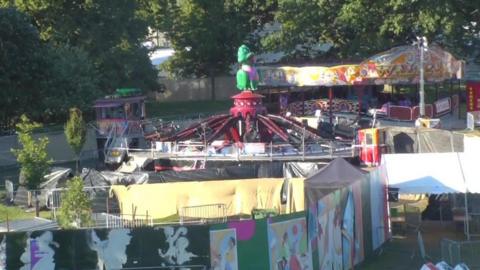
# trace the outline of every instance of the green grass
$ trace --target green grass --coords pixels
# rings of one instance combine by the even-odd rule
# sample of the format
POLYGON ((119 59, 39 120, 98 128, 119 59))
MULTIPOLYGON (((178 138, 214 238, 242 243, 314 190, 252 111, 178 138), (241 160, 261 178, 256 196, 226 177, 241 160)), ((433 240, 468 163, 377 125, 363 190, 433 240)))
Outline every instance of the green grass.
MULTIPOLYGON (((6 222, 8 215, 8 220, 11 221, 17 220, 34 218, 35 216, 35 211, 28 212, 21 208, 16 206, 6 206, 2 204, 0 204, 0 222, 6 222)), ((50 219, 51 215, 50 211, 40 211, 40 217, 50 219)))
POLYGON ((180 219, 178 214, 176 214, 163 218, 154 219, 153 222, 154 224, 159 223, 172 223, 179 222, 180 219))
POLYGON ((157 102, 152 102, 146 103, 146 110, 148 118, 173 118, 177 117, 179 118, 193 116, 191 117, 195 117, 199 114, 208 114, 218 112, 224 112, 228 110, 232 105, 232 100, 225 100, 223 101, 194 101, 172 102, 167 102, 163 103, 157 102))

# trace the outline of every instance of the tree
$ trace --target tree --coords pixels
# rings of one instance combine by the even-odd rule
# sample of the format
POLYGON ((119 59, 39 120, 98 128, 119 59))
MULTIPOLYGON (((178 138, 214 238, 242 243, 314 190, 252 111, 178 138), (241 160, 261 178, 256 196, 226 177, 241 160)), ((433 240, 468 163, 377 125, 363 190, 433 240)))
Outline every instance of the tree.
POLYGON ((263 40, 263 44, 270 49, 278 49, 290 53, 292 57, 307 58, 339 58, 360 59, 390 48, 394 46, 410 44, 414 41, 416 35, 427 36, 430 41, 437 43, 449 50, 461 55, 468 55, 479 43, 478 35, 480 28, 478 22, 480 18, 478 1, 474 0, 443 0, 439 1, 433 0, 416 1, 406 0, 373 1, 361 0, 342 0, 336 1, 314 0, 302 0, 298 1, 284 0, 279 0, 279 7, 274 18, 282 25, 281 31, 269 35, 263 40), (329 44, 332 48, 326 52, 321 50, 311 51, 320 44, 329 44))
POLYGON ((55 47, 51 44, 41 41, 37 29, 32 24, 29 17, 11 8, 4 9, 0 8, 0 107, 0 125, 10 129, 22 113, 28 114, 33 120, 45 122, 57 122, 64 121, 68 113, 68 109, 75 106, 81 109, 90 108, 93 100, 101 94, 98 90, 99 79, 92 61, 82 49, 59 45, 55 47))
POLYGON ((67 182, 67 187, 65 193, 62 194, 61 201, 61 205, 59 209, 58 221, 60 226, 63 228, 73 228, 84 227, 92 224, 91 213, 91 203, 88 196, 83 189, 84 187, 82 178, 78 176, 75 176, 67 182))
POLYGON ((96 1, 86 0, 73 1, 69 0, 42 1, 34 0, 0 0, 0 5, 7 6, 14 2, 15 7, 31 16, 40 32, 41 39, 50 43, 55 47, 74 47, 83 50, 92 61, 99 77, 98 87, 105 92, 112 93, 117 87, 134 87, 146 90, 157 90, 157 74, 148 57, 148 50, 141 45, 148 33, 148 22, 140 13, 139 0, 100 0, 96 1))
POLYGON ((179 1, 169 0, 151 1, 149 8, 154 21, 154 28, 165 33, 175 50, 175 54, 162 67, 173 74, 184 77, 212 77, 229 72, 230 65, 236 62, 236 50, 243 43, 253 44, 254 32, 272 14, 272 10, 275 5, 275 1, 251 1, 229 0, 212 1, 200 0, 185 0, 179 1))
POLYGON ((11 149, 21 167, 21 174, 24 178, 26 183, 20 183, 25 185, 30 189, 38 189, 39 185, 44 181, 44 176, 48 173, 52 160, 48 157, 47 148, 49 141, 47 137, 42 137, 36 140, 32 137, 33 130, 41 127, 43 125, 32 121, 24 114, 20 117, 20 121, 17 125, 18 140, 22 147, 21 149, 11 149))
POLYGON ((71 108, 70 111, 70 116, 65 126, 65 134, 67 141, 76 155, 77 160, 76 161, 76 170, 78 174, 78 170, 80 155, 82 149, 86 140, 87 127, 83 119, 82 112, 77 108, 71 108))
POLYGON ((38 82, 42 80, 43 70, 45 68, 42 56, 42 46, 37 29, 31 24, 28 17, 14 9, 8 8, 4 9, 0 8, 0 108, 0 125, 9 128, 14 127, 15 120, 20 114, 25 113, 32 115, 32 111, 37 110, 41 96, 37 88, 38 82))
POLYGON ((82 110, 91 110, 92 102, 102 94, 99 88, 99 77, 91 60, 85 52, 79 48, 58 46, 60 47, 46 46, 44 50, 44 55, 46 66, 44 72, 45 74, 44 79, 39 82, 39 90, 41 93, 41 110, 38 114, 43 122, 64 122, 68 117, 70 108, 76 107, 82 110))

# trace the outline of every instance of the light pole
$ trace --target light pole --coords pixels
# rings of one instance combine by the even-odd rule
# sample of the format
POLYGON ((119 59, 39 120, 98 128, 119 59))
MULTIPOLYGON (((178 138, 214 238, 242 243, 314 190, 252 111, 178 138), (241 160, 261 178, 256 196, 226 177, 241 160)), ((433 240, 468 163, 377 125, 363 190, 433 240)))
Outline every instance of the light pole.
POLYGON ((417 37, 417 41, 416 43, 419 49, 420 53, 420 79, 419 83, 420 87, 419 92, 419 102, 420 118, 423 118, 425 115, 425 102, 424 81, 424 52, 428 50, 428 42, 426 37, 422 36, 423 37, 417 37))

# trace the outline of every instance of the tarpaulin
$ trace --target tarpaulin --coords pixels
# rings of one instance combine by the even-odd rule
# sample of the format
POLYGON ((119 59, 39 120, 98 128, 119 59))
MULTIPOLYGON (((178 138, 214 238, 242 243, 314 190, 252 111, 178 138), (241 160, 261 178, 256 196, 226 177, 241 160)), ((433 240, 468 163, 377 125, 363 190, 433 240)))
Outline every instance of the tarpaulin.
POLYGON ((298 177, 305 178, 309 177, 316 173, 319 169, 325 166, 327 164, 322 163, 310 162, 285 162, 283 167, 284 169, 284 177, 287 178, 294 178, 298 177))
POLYGON ((286 208, 287 213, 292 209, 299 211, 303 210, 303 179, 291 179, 289 182, 289 189, 294 196, 290 196, 286 206, 282 205, 281 200, 281 191, 284 180, 276 178, 266 178, 262 179, 252 179, 221 181, 164 183, 160 184, 151 184, 123 186, 116 185, 112 186, 111 190, 118 200, 121 210, 121 214, 127 215, 132 215, 134 210, 137 215, 145 215, 146 213, 154 219, 168 217, 177 214, 182 207, 196 206, 200 206, 212 204, 225 204, 228 216, 241 215, 250 215, 253 208, 266 209, 279 209, 286 208))

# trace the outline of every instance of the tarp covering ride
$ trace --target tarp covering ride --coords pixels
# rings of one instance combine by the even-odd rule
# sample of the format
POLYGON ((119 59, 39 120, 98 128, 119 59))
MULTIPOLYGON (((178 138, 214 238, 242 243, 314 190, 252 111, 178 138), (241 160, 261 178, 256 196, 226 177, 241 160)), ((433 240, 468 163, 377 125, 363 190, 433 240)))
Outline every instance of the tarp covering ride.
MULTIPOLYGON (((417 84, 419 81, 419 69, 420 61, 419 48, 412 46, 399 46, 373 56, 358 64, 331 66, 332 67, 318 66, 298 67, 284 66, 278 67, 268 66, 258 67, 259 79, 259 85, 264 86, 337 86, 360 85, 407 84, 417 84)), ((432 46, 424 53, 425 82, 438 82, 451 79, 462 79, 463 63, 455 58, 448 52, 443 50, 437 46, 432 46)))
POLYGON ((133 216, 133 210, 138 214, 147 214, 155 219, 166 218, 177 214, 183 207, 198 207, 216 204, 225 204, 227 216, 251 215, 253 209, 280 209, 285 208, 287 213, 300 211, 304 210, 303 179, 289 179, 288 188, 291 196, 282 201, 282 196, 284 185, 284 180, 280 178, 256 178, 256 179, 201 181, 190 181, 171 183, 162 183, 142 185, 132 185, 128 186, 116 185, 112 186, 111 190, 118 200, 121 210, 121 214, 125 216, 133 216))

